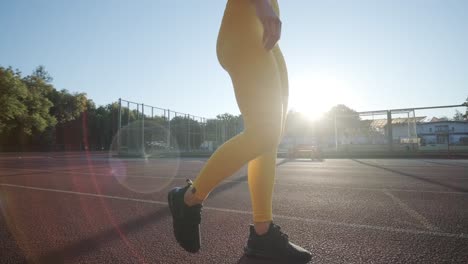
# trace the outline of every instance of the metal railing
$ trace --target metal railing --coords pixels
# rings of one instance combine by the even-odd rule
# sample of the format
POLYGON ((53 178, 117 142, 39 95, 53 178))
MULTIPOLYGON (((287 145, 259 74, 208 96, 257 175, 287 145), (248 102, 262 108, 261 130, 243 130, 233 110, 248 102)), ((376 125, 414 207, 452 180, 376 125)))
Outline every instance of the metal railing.
POLYGON ((218 119, 212 119, 143 104, 122 99, 118 100, 118 132, 113 143, 112 149, 120 154, 137 155, 150 155, 151 153, 190 152, 212 152, 219 146, 242 131, 242 122, 238 122, 218 119))

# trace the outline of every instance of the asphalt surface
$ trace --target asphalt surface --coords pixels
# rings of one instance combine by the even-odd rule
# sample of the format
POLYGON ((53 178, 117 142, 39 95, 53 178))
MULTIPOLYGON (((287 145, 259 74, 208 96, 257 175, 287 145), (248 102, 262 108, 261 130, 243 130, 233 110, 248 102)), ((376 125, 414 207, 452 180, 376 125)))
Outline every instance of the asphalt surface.
MULTIPOLYGON (((185 178, 194 178, 207 159, 190 158, 155 160, 122 159, 110 158, 105 154, 65 153, 33 154, 0 154, 0 263, 272 263, 243 256, 243 251, 252 217, 249 194, 245 169, 241 170, 219 186, 205 203, 202 220, 202 250, 197 254, 186 253, 178 246, 172 234, 171 218, 166 201, 167 191, 176 186, 184 185, 185 178)), ((390 159, 331 159, 327 160, 279 160, 274 196, 274 219, 289 236, 290 240, 313 252, 312 263, 468 263, 468 160, 390 159)))

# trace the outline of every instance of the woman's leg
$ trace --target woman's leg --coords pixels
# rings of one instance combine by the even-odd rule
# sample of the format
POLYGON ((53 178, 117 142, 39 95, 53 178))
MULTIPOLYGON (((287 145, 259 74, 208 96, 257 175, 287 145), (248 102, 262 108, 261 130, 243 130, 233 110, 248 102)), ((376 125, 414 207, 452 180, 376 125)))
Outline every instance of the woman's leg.
POLYGON ((281 87, 283 100, 282 99, 283 111, 283 132, 282 134, 284 135, 287 116, 288 110, 289 86, 288 73, 284 57, 278 45, 274 47, 272 51, 275 57, 277 66, 280 74, 281 87))
POLYGON ((263 234, 267 232, 271 221, 272 221, 272 196, 274 185, 276 169, 276 165, 277 147, 268 152, 263 154, 255 159, 249 162, 248 167, 248 181, 252 204, 254 225, 257 234, 263 234))
MULTIPOLYGON (((264 154, 249 162, 248 169, 248 179, 253 211, 254 225, 257 234, 263 234, 267 232, 271 221, 272 221, 272 197, 276 172, 277 147, 273 150, 264 154)), ((288 79, 286 65, 282 53, 277 45, 272 51, 275 57, 276 63, 279 71, 280 77, 282 96, 282 107, 283 111, 282 126, 282 134, 284 134, 287 114, 288 100, 288 79)))
MULTIPOLYGON (((189 191, 187 196, 195 197, 199 201, 204 200, 208 195, 222 180, 231 175, 249 161, 263 154, 275 152, 280 139, 282 128, 282 118, 283 112, 282 105, 281 82, 274 55, 270 52, 264 52, 253 58, 251 57, 246 61, 239 61, 230 64, 229 71, 233 83, 237 101, 244 119, 245 131, 223 144, 210 158, 194 182, 192 188, 196 191, 189 191)), ((276 162, 270 158, 267 162, 276 162)))

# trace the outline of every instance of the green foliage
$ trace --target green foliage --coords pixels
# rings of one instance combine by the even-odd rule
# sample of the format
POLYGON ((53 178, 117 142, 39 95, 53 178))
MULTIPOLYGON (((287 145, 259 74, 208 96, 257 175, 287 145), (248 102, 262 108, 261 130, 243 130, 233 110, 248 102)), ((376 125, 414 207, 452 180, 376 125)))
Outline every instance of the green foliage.
POLYGON ((52 78, 46 70, 44 66, 40 66, 35 69, 31 75, 23 77, 19 71, 13 71, 11 67, 7 68, 0 67, 0 103, 2 106, 2 113, 0 116, 0 144, 5 145, 9 145, 11 149, 18 150, 37 148, 56 144, 56 129, 80 118, 87 108, 87 100, 86 95, 81 93, 71 94, 66 90, 57 91, 50 82, 52 78))
POLYGON ((464 119, 467 120, 468 120, 468 97, 467 97, 464 104, 463 105, 467 107, 464 115, 463 116, 464 119))
MULTIPOLYGON (((122 107, 121 110, 122 120, 122 124, 127 124, 132 122, 138 119, 138 118, 139 112, 138 114, 137 110, 130 110, 130 109, 126 107, 122 107)), ((108 105, 108 108, 106 108, 110 111, 114 111, 115 109, 118 113, 118 104, 114 104, 112 105, 108 105)))
POLYGON ((217 120, 228 121, 228 122, 230 121, 234 121, 238 119, 239 118, 233 115, 228 113, 223 113, 225 114, 221 114, 216 116, 217 120))
MULTIPOLYGON (((5 145, 13 145, 16 150, 31 149, 36 145, 45 149, 56 149, 55 145, 59 149, 67 149, 66 145, 74 144, 74 150, 78 147, 94 150, 104 150, 109 148, 113 139, 118 132, 118 125, 120 120, 122 127, 131 126, 138 127, 142 125, 141 112, 124 106, 119 110, 119 103, 114 103, 98 107, 83 93, 70 93, 67 89, 58 90, 51 84, 52 78, 43 66, 38 66, 30 76, 22 77, 20 72, 7 68, 0 67, 0 103, 2 107, 0 118, 0 148, 5 145)), ((241 115, 236 116, 228 113, 218 115, 215 119, 207 120, 206 124, 185 116, 176 116, 169 121, 166 117, 152 116, 145 116, 144 126, 145 132, 144 144, 155 145, 167 143, 168 135, 167 130, 170 126, 171 142, 177 141, 177 147, 181 150, 199 149, 203 141, 212 141, 217 146, 241 132, 243 127, 243 120, 241 115)), ((369 122, 362 121, 356 111, 344 105, 337 105, 324 115, 323 119, 312 122, 300 113, 292 111, 288 113, 286 134, 297 137, 306 136, 315 136, 319 138, 326 135, 334 134, 336 125, 340 133, 347 133, 351 131, 358 133, 364 133, 369 130, 369 122)))
POLYGON ((50 83, 54 80, 53 79, 47 71, 46 71, 44 66, 42 65, 40 65, 34 70, 30 77, 33 78, 39 79, 45 82, 46 83, 50 83))
POLYGON ((0 135, 7 133, 19 125, 18 121, 23 119, 27 114, 27 107, 24 102, 28 95, 28 90, 26 86, 22 81, 19 72, 15 72, 10 68, 6 68, 0 67, 0 104, 2 108, 0 116, 0 135))
POLYGON ((45 131, 46 127, 53 126, 57 123, 57 120, 51 115, 49 111, 53 104, 45 95, 46 95, 51 86, 40 81, 36 82, 31 82, 25 81, 29 92, 27 97, 25 98, 24 103, 27 106, 28 112, 21 120, 19 120, 22 127, 23 132, 28 135, 32 135, 34 133, 39 133, 45 131))
POLYGON ((211 141, 215 142, 215 145, 219 146, 219 145, 240 133, 243 127, 243 120, 241 115, 236 116, 226 113, 224 114, 217 115, 216 119, 209 119, 206 123, 203 128, 206 134, 205 141, 211 141))
POLYGON ((326 145, 331 135, 334 136, 336 132, 338 137, 359 136, 369 136, 376 133, 371 126, 371 122, 367 120, 361 120, 359 113, 343 104, 341 104, 333 107, 320 119, 312 121, 307 118, 307 116, 299 112, 294 111, 290 111, 287 118, 285 135, 294 138, 292 139, 309 138, 314 138, 317 144, 321 144, 326 145))
MULTIPOLYGON (((335 106, 329 111, 328 110, 327 115, 330 119, 335 118, 334 125, 338 131, 337 131, 339 136, 341 132, 344 136, 358 135, 370 135, 374 132, 371 126, 371 121, 361 120, 359 113, 345 105, 340 104, 335 106)), ((335 133, 329 129, 327 133, 331 134, 335 133)))
POLYGON ((86 129, 88 134, 87 135, 90 140, 89 144, 93 146, 90 148, 100 150, 109 148, 113 139, 113 136, 117 134, 118 130, 118 104, 116 103, 110 104, 96 108, 95 104, 90 100, 88 100, 86 113, 87 117, 86 129))
POLYGON ((202 141, 202 128, 199 122, 190 118, 178 116, 175 117, 170 120, 171 137, 177 141, 178 148, 188 150, 197 148, 201 145, 202 141))
POLYGON ((54 89, 49 93, 47 97, 51 101, 53 105, 50 110, 50 112, 56 119, 59 124, 63 124, 74 120, 80 117, 81 114, 86 110, 88 101, 85 93, 79 93, 71 94, 65 89, 58 91, 54 89))
POLYGON ((52 104, 46 97, 47 93, 52 91, 53 87, 46 82, 51 78, 47 78, 44 70, 39 70, 41 76, 32 75, 22 78, 20 72, 15 72, 10 68, 7 69, 0 67, 0 91, 1 89, 0 101, 2 105, 2 114, 0 118, 0 131, 3 139, 9 135, 16 135, 19 137, 26 136, 30 136, 34 133, 39 133, 44 132, 46 128, 56 125, 56 120, 50 115, 49 110, 52 104))
POLYGON ((324 115, 330 119, 335 119, 336 117, 336 123, 337 127, 351 127, 355 128, 361 126, 361 120, 358 113, 354 110, 342 104, 340 104, 333 107, 324 115))
POLYGON ((455 113, 453 119, 455 121, 463 121, 465 119, 463 114, 460 111, 456 110, 455 109, 455 113))
POLYGON ((285 135, 297 137, 303 137, 308 135, 312 133, 311 130, 315 123, 310 121, 305 114, 292 110, 290 110, 287 117, 286 122, 286 128, 285 135))

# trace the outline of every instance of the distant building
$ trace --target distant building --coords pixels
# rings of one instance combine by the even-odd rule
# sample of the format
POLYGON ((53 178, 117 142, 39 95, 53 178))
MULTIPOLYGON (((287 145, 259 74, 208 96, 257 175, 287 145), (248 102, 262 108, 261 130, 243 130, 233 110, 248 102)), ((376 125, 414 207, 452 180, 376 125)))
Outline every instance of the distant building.
MULTIPOLYGON (((417 138, 417 127, 424 122, 427 116, 423 116, 419 117, 399 118, 392 118, 392 137, 394 143, 400 143, 407 142, 411 139, 417 138)), ((387 140, 385 136, 387 127, 387 118, 383 119, 376 119, 371 121, 371 127, 382 135, 382 140, 387 140)))
POLYGON ((436 121, 434 122, 429 122, 418 124, 417 129, 418 135, 421 139, 420 145, 437 144, 447 144, 449 143, 455 145, 468 145, 468 121, 436 121))
MULTIPOLYGON (((433 144, 446 144, 448 143, 456 145, 468 145, 468 121, 449 121, 445 119, 431 118, 428 122, 426 117, 416 117, 414 118, 398 118, 392 119, 392 135, 394 143, 406 143, 408 138, 418 137, 420 141, 420 145, 433 144)), ((372 121, 371 125, 375 130, 381 132, 382 135, 387 134, 385 133, 387 122, 386 118, 372 121)))
MULTIPOLYGON (((420 147, 446 147, 450 142, 450 146, 459 146, 464 149, 468 144, 468 121, 450 121, 432 118, 430 119, 424 116, 419 117, 397 118, 392 118, 392 136, 394 149, 404 149, 410 147, 414 149, 420 147)), ((280 149, 288 149, 295 146, 306 145, 314 145, 323 148, 351 148, 358 149, 362 146, 366 146, 380 148, 384 145, 388 145, 387 118, 383 119, 361 120, 363 125, 357 128, 347 127, 346 128, 340 127, 333 132, 329 130, 325 137, 319 137, 311 135, 295 136, 285 136, 281 142, 280 149)))

